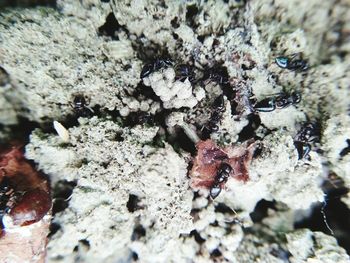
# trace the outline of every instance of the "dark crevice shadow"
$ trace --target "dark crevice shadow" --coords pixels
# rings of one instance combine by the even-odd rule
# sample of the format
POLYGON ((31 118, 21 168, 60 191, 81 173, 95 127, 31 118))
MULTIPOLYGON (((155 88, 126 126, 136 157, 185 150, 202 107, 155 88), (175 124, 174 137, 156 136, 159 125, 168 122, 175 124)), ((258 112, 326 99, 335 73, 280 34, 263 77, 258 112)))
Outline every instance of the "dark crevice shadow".
POLYGON ((56 0, 0 0, 0 8, 10 7, 14 8, 15 7, 26 8, 30 7, 31 8, 39 6, 43 6, 56 8, 57 5, 56 0))

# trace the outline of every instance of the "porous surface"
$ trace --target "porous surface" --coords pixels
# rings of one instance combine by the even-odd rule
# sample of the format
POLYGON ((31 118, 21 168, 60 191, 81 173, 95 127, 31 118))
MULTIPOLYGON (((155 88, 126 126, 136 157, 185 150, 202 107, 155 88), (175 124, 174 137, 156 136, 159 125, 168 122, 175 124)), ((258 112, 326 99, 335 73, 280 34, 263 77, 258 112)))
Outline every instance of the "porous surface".
POLYGON ((155 149, 147 145, 153 138, 157 132, 157 128, 144 129, 140 126, 133 129, 123 129, 117 124, 111 121, 103 121, 94 117, 69 130, 70 136, 70 144, 65 147, 60 146, 60 137, 54 136, 41 138, 42 134, 38 130, 32 134, 31 140, 40 144, 29 144, 26 148, 27 158, 46 159, 47 153, 43 151, 49 141, 50 148, 56 148, 56 152, 50 152, 55 156, 66 156, 59 168, 59 159, 53 160, 51 164, 46 163, 44 167, 53 167, 45 171, 55 180, 64 180, 77 182, 69 202, 69 208, 62 213, 56 215, 54 222, 62 227, 50 241, 48 248, 48 258, 53 261, 64 258, 68 261, 72 261, 75 256, 72 252, 82 239, 89 244, 89 250, 85 256, 87 261, 101 260, 105 262, 115 262, 116 258, 123 260, 133 251, 146 259, 153 258, 156 262, 159 255, 163 257, 172 252, 172 244, 181 233, 190 233, 192 222, 190 214, 191 208, 192 193, 187 186, 186 171, 186 162, 168 145, 160 149, 155 149), (135 205, 127 202, 135 202, 131 197, 139 199, 135 205), (146 238, 148 243, 143 243, 146 238))
POLYGON ((179 80, 175 80, 175 72, 173 68, 169 68, 164 70, 163 74, 156 72, 152 73, 149 77, 144 78, 143 81, 146 86, 151 86, 156 95, 163 101, 163 105, 165 109, 175 108, 176 109, 183 107, 193 108, 198 102, 204 98, 205 94, 203 88, 197 87, 194 91, 189 80, 185 78, 184 82, 179 80))
MULTIPOLYGON (((47 262, 201 262, 349 262, 349 257, 332 236, 308 229, 294 229, 298 213, 305 215, 326 199, 322 186, 334 173, 347 190, 350 183, 350 128, 349 109, 350 57, 349 53, 350 5, 347 0, 311 1, 296 0, 216 1, 176 1, 136 0, 130 1, 58 0, 55 7, 9 8, 0 10, 0 142, 11 140, 11 133, 23 119, 35 124, 26 147, 26 157, 34 161, 39 169, 49 176, 53 188, 63 182, 75 185, 73 191, 64 198, 67 207, 54 213, 53 224, 60 227, 49 236, 47 262), (197 192, 190 188, 188 173, 196 156, 195 142, 211 138, 220 148, 243 144, 250 138, 261 143, 248 168, 249 179, 245 182, 230 177, 218 197, 212 201, 207 192, 197 192), (257 112, 253 104, 268 97, 296 91, 301 94, 301 102, 270 112, 257 112), (311 152, 304 158, 300 158, 294 142, 305 123, 317 123, 320 139, 310 142, 311 152), (290 55, 300 52, 310 66, 305 72, 279 68, 274 62, 275 56, 290 55), (144 65, 169 56, 175 65, 159 68, 141 80, 140 74, 144 65), (82 119, 74 108, 74 97, 83 95, 93 116, 82 119), (181 63, 194 68, 194 81, 176 79, 176 68, 181 63), (263 200, 272 202, 274 207, 260 221, 253 218, 258 203, 263 200), (228 83, 206 78, 210 69, 220 67, 227 71, 228 83), (53 121, 59 121, 69 132, 69 142, 65 142, 51 129, 53 121), (205 139, 205 130, 213 121, 213 116, 219 116, 215 123, 217 130, 211 130, 205 139), (215 99, 223 94, 223 109, 214 108, 215 99)), ((349 195, 341 199, 349 207, 349 195)), ((343 229, 335 237, 344 236, 343 229)))

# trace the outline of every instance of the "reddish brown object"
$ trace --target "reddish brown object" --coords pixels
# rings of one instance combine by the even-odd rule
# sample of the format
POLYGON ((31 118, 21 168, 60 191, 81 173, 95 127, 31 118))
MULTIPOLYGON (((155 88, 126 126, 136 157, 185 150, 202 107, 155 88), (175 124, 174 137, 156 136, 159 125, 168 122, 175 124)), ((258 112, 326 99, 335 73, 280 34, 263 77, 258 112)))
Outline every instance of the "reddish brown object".
POLYGON ((0 238, 0 251, 6 251, 6 253, 0 253, 0 262, 44 262, 45 260, 47 237, 49 230, 52 203, 51 201, 49 185, 47 179, 35 169, 31 163, 25 159, 22 152, 19 147, 13 147, 10 149, 4 150, 0 150, 0 185, 4 188, 0 190, 0 218, 3 223, 2 234, 0 238))
POLYGON ((210 189, 214 184, 215 179, 219 167, 222 162, 228 163, 233 168, 229 175, 234 178, 245 182, 249 179, 248 168, 250 162, 256 149, 258 144, 252 141, 248 141, 238 146, 232 146, 221 148, 215 144, 212 140, 199 141, 196 146, 197 150, 197 155, 194 160, 192 169, 189 174, 190 178, 191 178, 190 185, 193 189, 210 189))
POLYGON ((27 191, 35 189, 41 189, 49 194, 49 186, 47 181, 24 157, 22 152, 19 147, 14 147, 9 150, 0 150, 0 183, 5 175, 7 177, 10 179, 12 185, 14 185, 17 191, 27 191))
POLYGON ((36 222, 42 219, 47 213, 51 207, 51 200, 49 196, 45 191, 36 189, 23 194, 22 201, 17 204, 13 209, 11 209, 10 215, 13 221, 13 224, 21 226, 28 225, 36 222))

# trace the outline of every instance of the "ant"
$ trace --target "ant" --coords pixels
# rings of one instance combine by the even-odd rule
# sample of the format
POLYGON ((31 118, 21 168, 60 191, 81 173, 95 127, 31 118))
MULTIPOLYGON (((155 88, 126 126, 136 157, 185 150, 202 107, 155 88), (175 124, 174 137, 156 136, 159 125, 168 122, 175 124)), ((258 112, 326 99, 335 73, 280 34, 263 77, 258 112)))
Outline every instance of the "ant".
POLYGON ((154 72, 160 70, 160 69, 169 67, 174 65, 174 63, 171 59, 167 58, 163 58, 165 59, 156 59, 155 61, 144 65, 141 72, 140 77, 142 79, 147 77, 154 72))
POLYGON ((292 92, 291 94, 283 93, 281 93, 276 96, 266 98, 258 102, 254 105, 254 109, 260 112, 271 112, 275 110, 276 109, 281 109, 297 104, 301 101, 301 94, 298 92, 292 92))
POLYGON ((226 183, 231 172, 233 170, 231 166, 227 163, 226 162, 222 162, 220 165, 215 178, 212 186, 210 189, 210 196, 214 199, 220 194, 221 190, 221 185, 226 183))
POLYGON ((318 132, 315 124, 310 123, 306 123, 302 128, 296 135, 294 140, 294 144, 297 150, 298 154, 298 158, 299 160, 307 157, 309 153, 311 150, 311 142, 318 141, 319 139, 318 132))
POLYGON ((222 113, 225 109, 224 98, 222 94, 215 99, 212 106, 214 110, 213 111, 211 114, 210 119, 208 123, 204 128, 208 133, 215 132, 219 130, 218 123, 220 121, 222 113))
POLYGON ((175 67, 176 74, 176 80, 179 80, 183 82, 187 79, 191 82, 193 82, 195 79, 195 74, 192 67, 189 66, 185 64, 181 64, 175 67))
POLYGON ((141 124, 141 125, 145 124, 153 126, 155 122, 155 116, 151 115, 150 113, 144 112, 133 112, 129 114, 127 118, 129 124, 133 126, 136 125, 141 124))
POLYGON ((300 53, 296 53, 298 54, 294 54, 289 57, 285 56, 280 56, 275 58, 275 61, 276 63, 280 68, 287 69, 294 71, 304 71, 308 69, 309 67, 307 61, 301 59, 301 57, 300 53))
MULTIPOLYGON (((146 64, 143 68, 141 72, 140 77, 141 79, 147 77, 154 72, 160 70, 160 69, 174 66, 176 64, 170 59, 166 58, 164 59, 156 59, 154 62, 146 64)), ((185 64, 180 64, 175 66, 175 72, 176 74, 175 79, 184 82, 187 78, 192 83, 195 79, 195 74, 192 67, 185 64)))
POLYGON ((92 116, 90 115, 94 113, 94 110, 87 106, 88 105, 84 96, 82 95, 76 95, 73 100, 73 104, 72 102, 71 105, 76 113, 80 116, 85 117, 92 116))
POLYGON ((227 71, 227 69, 223 67, 215 67, 206 71, 203 78, 205 80, 207 80, 215 82, 220 85, 225 85, 229 83, 229 77, 227 71))

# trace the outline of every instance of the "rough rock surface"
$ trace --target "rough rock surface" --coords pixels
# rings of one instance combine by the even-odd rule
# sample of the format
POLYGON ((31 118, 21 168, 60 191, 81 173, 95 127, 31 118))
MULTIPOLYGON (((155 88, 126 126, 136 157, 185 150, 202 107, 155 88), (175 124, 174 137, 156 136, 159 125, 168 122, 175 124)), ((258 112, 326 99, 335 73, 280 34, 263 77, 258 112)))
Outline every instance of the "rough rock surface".
MULTIPOLYGON (((57 229, 51 233, 47 254, 48 262, 158 262, 302 262, 349 262, 349 257, 332 236, 307 229, 295 229, 294 222, 326 199, 322 187, 334 173, 347 190, 350 184, 350 121, 349 117, 350 49, 350 5, 348 0, 309 0, 204 1, 138 0, 127 1, 71 0, 58 0, 54 7, 8 8, 0 9, 0 142, 7 142, 15 129, 25 121, 38 128, 31 132, 25 155, 34 161, 39 169, 50 176, 53 189, 60 184, 74 185, 71 192, 63 197, 65 207, 55 212, 53 222, 57 229), (223 148, 253 139, 261 141, 261 150, 254 155, 249 167, 249 180, 245 182, 230 178, 215 200, 190 189, 187 174, 197 153, 193 141, 210 139, 223 148), (296 91, 301 93, 301 102, 270 112, 257 112, 254 108, 255 103, 269 97, 296 91), (294 142, 304 123, 317 123, 319 138, 309 142, 311 150, 307 157, 300 159, 294 142), (310 66, 305 72, 279 68, 273 60, 278 56, 300 53, 310 66), (143 65, 165 56, 173 58, 175 66, 157 70, 141 81, 140 76, 143 65), (193 67, 196 78, 193 82, 176 80, 176 67, 179 63, 193 67), (83 94, 92 117, 80 119, 73 98, 83 94), (269 200, 275 206, 260 220, 253 219, 262 200, 269 200), (70 140, 64 143, 51 127, 54 120, 67 127, 70 140), (205 79, 211 69, 221 68, 226 75, 221 78, 205 79), (223 95, 223 105, 213 105, 219 95, 223 95), (215 128, 205 133, 209 123, 215 128)), ((341 198, 349 209, 349 195, 341 198)), ((335 231, 336 238, 344 236, 343 230, 335 231)))
POLYGON ((116 257, 122 260, 130 255, 132 251, 145 258, 152 258, 156 261, 157 254, 164 256, 171 252, 173 244, 181 233, 190 233, 192 222, 190 214, 191 208, 192 193, 188 188, 186 162, 168 145, 164 148, 156 149, 148 145, 157 132, 157 128, 143 128, 137 125, 134 129, 121 128, 118 124, 108 120, 104 121, 94 117, 89 120, 85 119, 81 120, 80 126, 69 129, 70 137, 70 143, 63 147, 58 136, 52 135, 48 137, 37 131, 32 134, 31 139, 34 143, 27 145, 26 152, 28 158, 35 158, 37 162, 44 165, 43 169, 55 180, 76 181, 76 186, 69 200, 69 208, 55 216, 54 222, 62 227, 52 238, 48 247, 48 256, 50 260, 56 260, 64 258, 67 262, 73 260, 77 255, 72 252, 76 246, 80 252, 80 246, 88 245, 89 249, 84 256, 86 261, 91 262, 97 260, 107 262, 115 262, 116 257), (47 159, 47 153, 57 157, 49 163, 39 161, 47 159))

